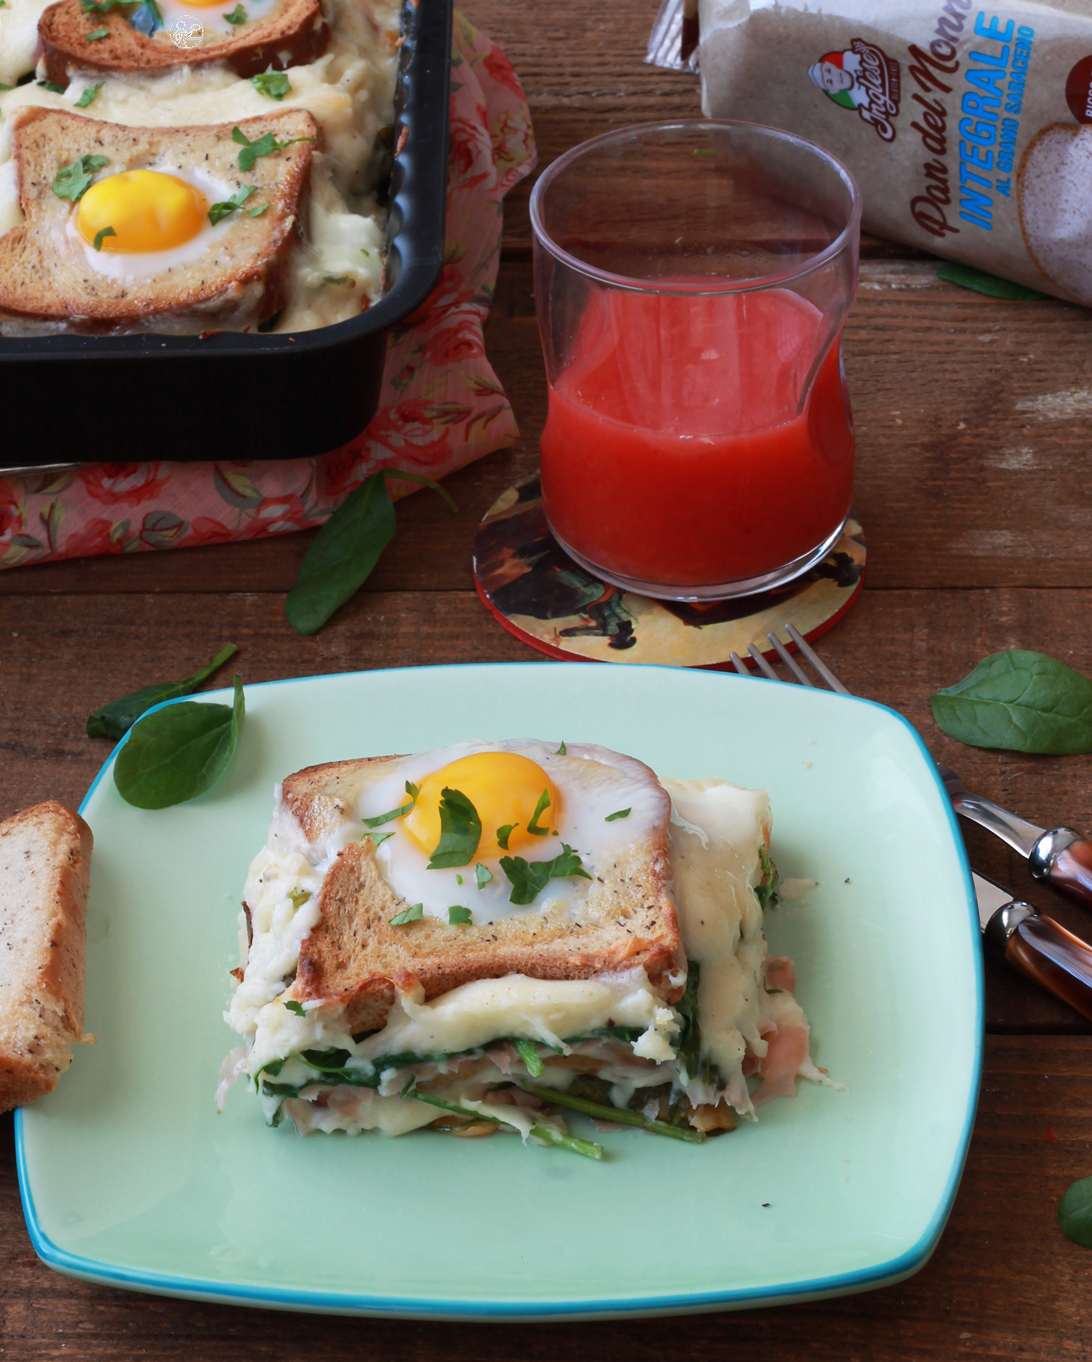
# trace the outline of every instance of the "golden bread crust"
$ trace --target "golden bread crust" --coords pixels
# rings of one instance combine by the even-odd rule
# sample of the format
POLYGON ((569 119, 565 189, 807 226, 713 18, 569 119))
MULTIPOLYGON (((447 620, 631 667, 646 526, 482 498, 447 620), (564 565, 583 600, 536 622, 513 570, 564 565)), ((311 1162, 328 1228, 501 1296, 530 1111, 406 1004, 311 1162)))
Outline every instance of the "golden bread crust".
POLYGON ((323 17, 318 0, 282 0, 275 13, 242 25, 230 34, 209 33, 197 48, 178 48, 165 30, 150 37, 131 27, 125 14, 116 9, 101 13, 86 13, 78 0, 60 0, 46 9, 38 23, 39 57, 48 80, 65 86, 75 71, 112 72, 155 72, 183 65, 196 66, 223 60, 243 79, 270 69, 279 70, 312 62, 325 52, 330 36, 330 28, 323 17), (107 36, 94 42, 87 42, 88 31, 107 28, 107 36))

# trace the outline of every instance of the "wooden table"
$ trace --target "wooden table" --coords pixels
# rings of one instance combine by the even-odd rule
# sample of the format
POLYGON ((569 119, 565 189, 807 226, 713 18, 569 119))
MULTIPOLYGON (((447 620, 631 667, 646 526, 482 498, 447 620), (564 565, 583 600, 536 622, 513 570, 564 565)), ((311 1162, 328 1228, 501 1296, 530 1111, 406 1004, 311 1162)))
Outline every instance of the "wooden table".
MULTIPOLYGON (((877 241, 866 241, 859 299, 846 329, 846 364, 856 412, 859 459, 856 508, 870 542, 867 586, 851 614, 823 642, 823 653, 849 686, 908 715, 938 758, 958 766, 969 786, 1048 826, 1061 820, 1092 830, 1092 757, 1031 758, 964 749, 941 735, 930 718, 929 693, 963 676, 983 654, 1009 647, 1037 648, 1092 674, 1092 485, 1085 475, 1092 396, 1092 313, 1056 302, 995 302, 936 280, 934 261, 877 241)), ((350 1320, 202 1305, 102 1289, 57 1276, 36 1260, 25 1231, 16 1186, 11 1116, 0 1118, 0 1348, 3 1362, 25 1357, 344 1358, 548 1359, 579 1354, 603 1360, 732 1355, 753 1362, 777 1359, 1086 1358, 1092 1345, 1084 1319, 1092 1256, 1060 1235, 1054 1209, 1070 1180, 1092 1173, 1092 1035, 1082 1019, 1006 970, 988 962, 985 1066, 977 1122, 953 1216, 933 1259, 917 1276, 895 1288, 806 1306, 636 1322, 504 1327, 350 1320)), ((453 519, 434 497, 415 496, 398 507, 399 534, 364 590, 314 639, 294 635, 283 613, 309 535, 246 545, 53 565, 0 574, 0 816, 50 796, 77 805, 109 748, 84 736, 83 719, 99 703, 158 677, 185 674, 229 637, 240 646, 246 681, 385 666, 527 659, 531 654, 490 620, 471 587, 470 550, 476 522, 502 489, 534 470, 546 395, 532 297, 526 186, 509 199, 502 269, 486 341, 524 433, 521 442, 448 480, 462 511, 453 519)), ((542 165, 578 141, 615 125, 699 111, 696 79, 642 65, 656 0, 467 0, 468 15, 506 48, 530 96, 542 165)), ((1080 931, 1082 915, 1039 890, 997 842, 970 834, 971 860, 1080 931)))

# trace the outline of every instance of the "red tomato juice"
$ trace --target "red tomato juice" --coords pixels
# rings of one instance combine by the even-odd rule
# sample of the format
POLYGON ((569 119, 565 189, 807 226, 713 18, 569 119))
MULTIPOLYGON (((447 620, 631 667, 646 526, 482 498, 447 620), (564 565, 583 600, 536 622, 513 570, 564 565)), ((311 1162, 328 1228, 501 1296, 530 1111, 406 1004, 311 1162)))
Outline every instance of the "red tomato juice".
POLYGON ((550 387, 548 417, 540 442, 542 488, 548 520, 564 544, 609 574, 677 588, 728 584, 770 573, 814 551, 834 533, 850 511, 855 443, 837 339, 831 344, 808 393, 804 388, 824 344, 824 317, 812 304, 783 289, 736 295, 647 294, 613 289, 596 295, 580 320, 570 362, 550 387))

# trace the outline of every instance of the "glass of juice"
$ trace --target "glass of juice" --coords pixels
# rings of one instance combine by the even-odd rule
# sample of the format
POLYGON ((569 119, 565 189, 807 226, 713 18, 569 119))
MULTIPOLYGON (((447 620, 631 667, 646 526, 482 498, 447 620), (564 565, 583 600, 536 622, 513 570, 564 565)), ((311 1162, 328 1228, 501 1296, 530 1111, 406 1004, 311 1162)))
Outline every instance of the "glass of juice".
POLYGON ((726 598, 781 586, 821 560, 837 542, 851 507, 855 438, 841 352, 841 329, 856 292, 861 203, 851 174, 826 152, 804 139, 770 128, 726 121, 695 120, 634 126, 596 137, 559 158, 541 176, 532 195, 536 303, 549 383, 548 418, 540 440, 542 493, 551 531, 573 559, 602 579, 649 596, 694 601, 726 598))

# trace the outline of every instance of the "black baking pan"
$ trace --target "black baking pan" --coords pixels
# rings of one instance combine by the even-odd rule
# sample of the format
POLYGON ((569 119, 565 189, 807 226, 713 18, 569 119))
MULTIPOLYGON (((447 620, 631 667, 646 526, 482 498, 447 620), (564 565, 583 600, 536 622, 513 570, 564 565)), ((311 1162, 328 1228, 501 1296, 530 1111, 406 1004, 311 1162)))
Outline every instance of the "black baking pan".
POLYGON ((388 330, 422 306, 437 282, 443 263, 447 174, 452 0, 420 0, 405 5, 390 189, 384 297, 356 318, 315 330, 268 335, 221 332, 208 336, 56 336, 0 339, 0 468, 45 466, 80 461, 267 459, 315 456, 347 443, 367 426, 378 406, 388 330))

